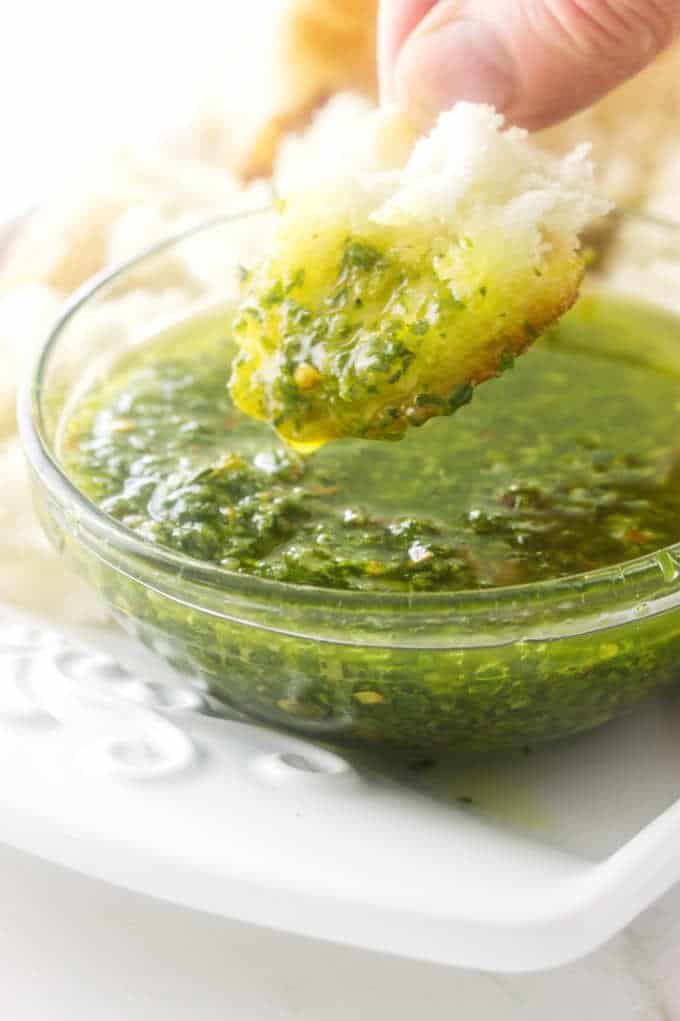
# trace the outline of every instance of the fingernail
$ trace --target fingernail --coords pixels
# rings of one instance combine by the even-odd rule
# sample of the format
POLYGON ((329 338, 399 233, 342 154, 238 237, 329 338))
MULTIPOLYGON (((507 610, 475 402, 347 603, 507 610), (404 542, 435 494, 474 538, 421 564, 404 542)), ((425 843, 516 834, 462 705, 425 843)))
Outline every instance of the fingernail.
POLYGON ((514 60, 498 34, 491 26, 479 21, 455 20, 421 33, 416 32, 406 43, 399 57, 395 71, 395 86, 398 99, 422 121, 430 122, 443 110, 450 108, 457 100, 464 100, 488 103, 501 112, 511 106, 517 87, 517 78, 514 60))

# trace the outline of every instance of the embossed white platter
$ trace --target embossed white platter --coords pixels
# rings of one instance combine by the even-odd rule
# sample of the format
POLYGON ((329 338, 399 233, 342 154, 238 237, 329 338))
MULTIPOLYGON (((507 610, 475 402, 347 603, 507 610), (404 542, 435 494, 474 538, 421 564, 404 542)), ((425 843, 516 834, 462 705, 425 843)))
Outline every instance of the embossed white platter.
POLYGON ((422 959, 500 971, 523 971, 555 966, 585 954, 616 933, 680 878, 680 698, 654 702, 631 718, 543 752, 474 766, 442 764, 430 769, 387 773, 377 762, 339 753, 237 720, 212 717, 206 697, 112 629, 66 636, 5 608, 0 613, 0 840, 81 872, 167 900, 265 926, 422 959))
POLYGON ((617 932, 680 879, 680 697, 653 701, 630 718, 528 757, 506 757, 478 766, 442 763, 429 770, 386 771, 379 761, 332 751, 234 719, 217 718, 207 696, 113 628, 60 634, 42 622, 0 605, 0 841, 93 877, 186 906, 269 927, 420 959, 505 972, 545 969, 585 955, 617 932))

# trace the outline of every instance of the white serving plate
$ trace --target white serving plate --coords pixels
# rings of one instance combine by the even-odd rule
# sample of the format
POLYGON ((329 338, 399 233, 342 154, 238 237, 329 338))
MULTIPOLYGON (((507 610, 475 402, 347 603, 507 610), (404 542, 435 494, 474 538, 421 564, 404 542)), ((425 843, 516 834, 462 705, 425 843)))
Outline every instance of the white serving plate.
POLYGON ((506 972, 551 968, 586 954, 619 931, 680 878, 680 698, 657 699, 627 719, 543 751, 475 766, 442 765, 420 772, 388 773, 367 756, 350 756, 237 720, 211 717, 203 694, 113 629, 67 636, 6 608, 0 614, 0 841, 86 874, 189 907, 308 936, 443 963, 506 972))
POLYGON ((430 961, 505 972, 545 969, 583 956, 614 935, 680 879, 680 697, 653 700, 629 718, 527 757, 502 757, 482 765, 441 764, 431 770, 390 772, 369 756, 343 754, 239 720, 216 718, 203 694, 113 628, 62 635, 30 617, 0 605, 0 841, 83 873, 185 906, 286 931, 430 961))

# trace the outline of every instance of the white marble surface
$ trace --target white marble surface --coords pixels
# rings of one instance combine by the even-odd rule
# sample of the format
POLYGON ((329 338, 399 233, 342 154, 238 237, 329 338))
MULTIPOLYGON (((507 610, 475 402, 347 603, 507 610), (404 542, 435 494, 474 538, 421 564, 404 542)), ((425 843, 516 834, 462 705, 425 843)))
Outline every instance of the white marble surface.
POLYGON ((556 971, 513 977, 478 974, 413 962, 277 933, 178 908, 83 877, 15 851, 0 846, 0 1013, 12 1021, 263 1021, 413 1021, 413 1017, 434 1021, 571 1021, 680 1021, 680 889, 668 896, 627 931, 591 957, 556 971))

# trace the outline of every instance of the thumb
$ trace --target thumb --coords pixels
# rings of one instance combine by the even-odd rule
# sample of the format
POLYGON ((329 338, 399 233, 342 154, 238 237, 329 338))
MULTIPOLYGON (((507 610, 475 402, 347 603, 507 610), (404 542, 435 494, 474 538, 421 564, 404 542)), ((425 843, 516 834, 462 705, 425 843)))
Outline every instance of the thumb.
POLYGON ((513 123, 533 129, 545 127, 582 109, 643 68, 680 33, 680 0, 438 0, 382 0, 380 23, 381 79, 384 93, 399 100, 422 126, 429 124, 439 112, 461 99, 491 103, 513 123))

